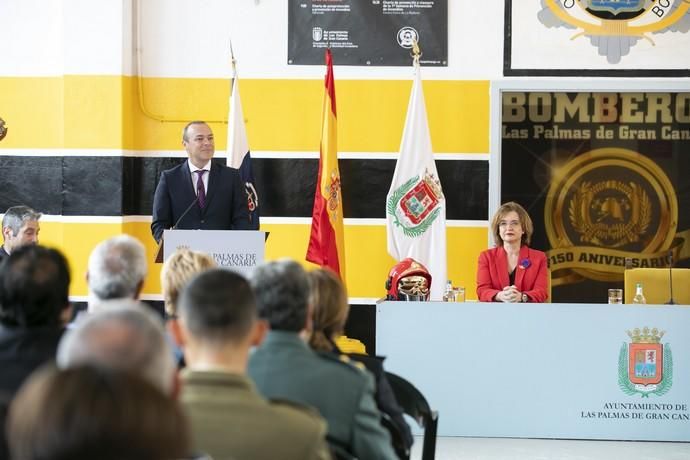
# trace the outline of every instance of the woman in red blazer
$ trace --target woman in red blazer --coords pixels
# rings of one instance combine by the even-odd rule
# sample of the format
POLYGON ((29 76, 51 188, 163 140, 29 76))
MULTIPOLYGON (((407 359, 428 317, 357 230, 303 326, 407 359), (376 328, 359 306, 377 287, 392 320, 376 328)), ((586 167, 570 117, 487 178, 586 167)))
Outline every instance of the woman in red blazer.
POLYGON ((477 295, 481 302, 544 302, 548 299, 547 288, 548 267, 545 253, 528 247, 533 231, 533 225, 530 217, 522 206, 514 202, 509 202, 502 205, 495 214, 491 223, 491 229, 497 247, 481 252, 478 260, 477 283, 477 295))

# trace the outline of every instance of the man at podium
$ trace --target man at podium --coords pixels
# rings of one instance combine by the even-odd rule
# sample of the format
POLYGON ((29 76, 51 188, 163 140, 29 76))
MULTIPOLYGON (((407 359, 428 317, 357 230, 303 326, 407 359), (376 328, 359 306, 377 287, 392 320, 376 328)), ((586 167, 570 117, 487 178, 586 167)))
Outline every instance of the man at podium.
POLYGON ((154 197, 151 230, 156 241, 160 242, 164 230, 172 228, 180 229, 233 230, 250 230, 246 193, 237 170, 229 167, 212 163, 215 150, 213 131, 204 121, 193 121, 185 125, 182 142, 189 158, 176 167, 162 172, 154 197))

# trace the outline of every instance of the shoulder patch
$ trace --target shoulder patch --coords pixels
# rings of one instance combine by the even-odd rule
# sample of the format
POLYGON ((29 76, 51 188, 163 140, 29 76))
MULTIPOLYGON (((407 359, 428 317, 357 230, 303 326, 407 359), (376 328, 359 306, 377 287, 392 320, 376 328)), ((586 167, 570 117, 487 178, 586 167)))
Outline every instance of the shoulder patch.
POLYGON ((358 372, 362 372, 366 370, 366 367, 361 363, 351 359, 350 357, 344 354, 338 354, 330 352, 323 353, 317 353, 321 358, 336 362, 341 364, 348 368, 358 372))

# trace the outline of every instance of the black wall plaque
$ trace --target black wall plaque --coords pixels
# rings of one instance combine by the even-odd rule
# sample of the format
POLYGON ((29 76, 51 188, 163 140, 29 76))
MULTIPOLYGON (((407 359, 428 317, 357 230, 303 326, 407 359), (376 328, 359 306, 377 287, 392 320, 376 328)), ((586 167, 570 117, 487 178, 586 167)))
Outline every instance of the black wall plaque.
POLYGON ((448 44, 448 5, 446 0, 289 0, 288 27, 288 64, 324 65, 324 50, 330 46, 335 65, 388 66, 407 66, 412 64, 411 51, 413 39, 418 40, 422 53, 420 64, 428 66, 447 66, 448 44))

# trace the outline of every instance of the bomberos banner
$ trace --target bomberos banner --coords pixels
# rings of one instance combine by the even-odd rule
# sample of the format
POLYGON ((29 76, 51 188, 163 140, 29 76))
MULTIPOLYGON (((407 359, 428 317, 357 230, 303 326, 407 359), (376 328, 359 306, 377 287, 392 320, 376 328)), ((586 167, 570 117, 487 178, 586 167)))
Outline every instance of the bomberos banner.
POLYGON ((622 285, 626 258, 633 267, 667 267, 672 260, 675 266, 688 266, 690 256, 690 93, 648 92, 502 92, 501 201, 515 200, 526 206, 535 224, 534 247, 546 250, 551 271, 554 301, 585 302, 601 302, 606 300, 606 289, 622 285))

